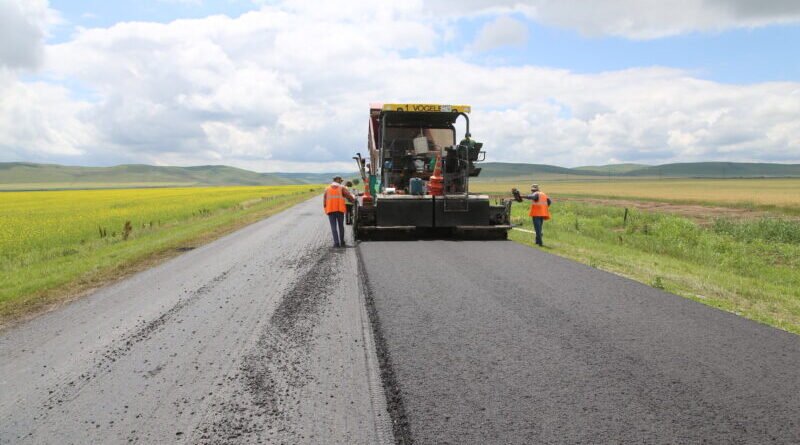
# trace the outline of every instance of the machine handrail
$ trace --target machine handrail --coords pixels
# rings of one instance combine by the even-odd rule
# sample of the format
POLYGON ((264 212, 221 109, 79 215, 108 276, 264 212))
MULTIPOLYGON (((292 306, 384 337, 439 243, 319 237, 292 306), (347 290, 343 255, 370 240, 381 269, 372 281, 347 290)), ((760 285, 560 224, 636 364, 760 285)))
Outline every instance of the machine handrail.
POLYGON ((376 174, 376 169, 377 167, 376 162, 377 144, 375 140, 375 135, 373 119, 371 117, 369 120, 369 131, 368 146, 370 158, 371 170, 371 174, 376 174))

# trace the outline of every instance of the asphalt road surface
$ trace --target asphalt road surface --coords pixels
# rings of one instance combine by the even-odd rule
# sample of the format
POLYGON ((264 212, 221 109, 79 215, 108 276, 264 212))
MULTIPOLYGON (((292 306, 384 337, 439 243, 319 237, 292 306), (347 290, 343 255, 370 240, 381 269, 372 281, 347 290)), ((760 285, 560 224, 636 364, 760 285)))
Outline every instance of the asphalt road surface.
POLYGON ((331 251, 329 226, 321 208, 321 199, 316 198, 100 291, 90 296, 0 334, 0 443, 77 443, 392 443, 391 428, 358 275, 355 248, 331 251))
POLYGON ((411 443, 800 443, 800 338, 513 242, 424 241, 363 243, 357 248, 332 250, 328 225, 316 198, 34 319, 0 333, 0 443, 333 443, 352 444, 411 443))
POLYGON ((693 443, 800 443, 800 337, 749 321, 605 272, 511 242, 447 241, 361 243, 359 248, 368 279, 368 288, 380 327, 378 341, 381 357, 391 365, 388 377, 390 408, 399 425, 398 441, 432 444, 497 443, 586 443, 693 443))

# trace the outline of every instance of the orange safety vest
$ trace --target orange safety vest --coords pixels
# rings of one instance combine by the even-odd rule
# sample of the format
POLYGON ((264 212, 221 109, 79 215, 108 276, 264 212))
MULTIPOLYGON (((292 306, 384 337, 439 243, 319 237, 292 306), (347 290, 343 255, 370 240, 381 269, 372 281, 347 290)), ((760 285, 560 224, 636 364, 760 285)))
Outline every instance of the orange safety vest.
POLYGON ((345 199, 343 195, 341 186, 337 187, 331 185, 327 187, 325 194, 325 211, 327 215, 334 212, 346 212, 345 199))
POLYGON ((539 196, 538 202, 532 200, 530 209, 529 216, 534 217, 542 217, 546 220, 550 219, 549 207, 547 203, 548 198, 546 194, 542 192, 537 192, 539 196))

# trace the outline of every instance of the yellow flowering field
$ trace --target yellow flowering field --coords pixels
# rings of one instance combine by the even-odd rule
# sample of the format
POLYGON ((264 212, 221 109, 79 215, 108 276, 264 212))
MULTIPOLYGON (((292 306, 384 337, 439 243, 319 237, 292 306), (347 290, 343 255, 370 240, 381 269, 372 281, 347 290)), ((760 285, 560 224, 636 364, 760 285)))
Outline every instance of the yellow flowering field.
POLYGON ((101 275, 110 268, 119 268, 156 252, 171 248, 220 228, 237 226, 291 205, 321 192, 323 187, 315 185, 275 186, 200 187, 19 192, 0 192, 0 319, 9 312, 19 312, 21 304, 29 304, 31 300, 51 300, 46 291, 78 281, 90 283, 95 275, 101 275))

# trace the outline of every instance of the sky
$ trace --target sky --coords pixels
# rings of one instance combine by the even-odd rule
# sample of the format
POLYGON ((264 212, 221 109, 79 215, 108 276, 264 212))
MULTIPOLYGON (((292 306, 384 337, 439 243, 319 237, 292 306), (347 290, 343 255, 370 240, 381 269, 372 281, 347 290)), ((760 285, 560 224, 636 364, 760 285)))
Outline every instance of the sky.
POLYGON ((676 162, 719 161, 800 163, 800 2, 793 0, 527 0, 440 0, 307 2, 295 0, 143 0, 130 2, 97 0, 0 0, 0 160, 99 166, 123 164, 188 165, 226 164, 258 171, 352 171, 354 152, 365 152, 369 103, 416 102, 472 105, 471 132, 484 146, 489 161, 538 163, 573 166, 629 162, 652 164, 676 162))

